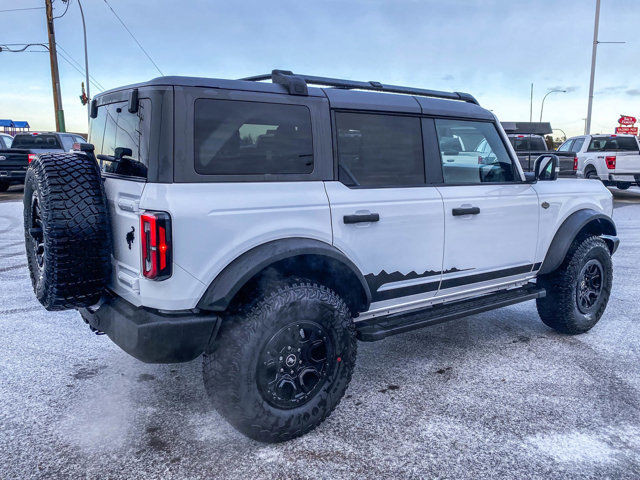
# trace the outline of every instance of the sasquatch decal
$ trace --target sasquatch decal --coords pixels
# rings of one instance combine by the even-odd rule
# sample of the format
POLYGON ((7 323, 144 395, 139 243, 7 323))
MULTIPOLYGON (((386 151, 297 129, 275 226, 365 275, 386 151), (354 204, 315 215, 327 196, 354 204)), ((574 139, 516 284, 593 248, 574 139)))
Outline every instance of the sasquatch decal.
POLYGON ((372 295, 372 301, 378 301, 426 292, 437 290, 439 286, 440 279, 429 282, 395 288, 378 292, 378 290, 382 285, 395 282, 424 278, 469 270, 472 269, 461 269, 453 268, 445 271, 434 271, 430 270, 419 274, 414 271, 404 274, 398 271, 388 273, 384 270, 377 274, 367 274, 365 277, 372 295))

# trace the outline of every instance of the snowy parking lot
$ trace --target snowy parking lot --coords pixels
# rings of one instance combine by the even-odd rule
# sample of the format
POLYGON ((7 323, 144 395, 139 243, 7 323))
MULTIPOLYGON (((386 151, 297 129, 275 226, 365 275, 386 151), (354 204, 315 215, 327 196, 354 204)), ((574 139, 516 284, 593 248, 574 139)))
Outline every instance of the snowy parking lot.
POLYGON ((640 478, 640 470, 640 232, 640 189, 617 193, 615 217, 622 245, 614 257, 614 286, 609 306, 600 323, 586 335, 567 337, 550 330, 539 320, 533 301, 372 343, 360 343, 356 369, 346 396, 330 418, 309 435, 284 444, 262 445, 235 432, 210 406, 202 384, 200 360, 178 365, 148 365, 137 361, 116 347, 107 337, 94 335, 75 311, 46 312, 33 297, 24 254, 20 191, 0 199, 0 478, 277 478, 572 478, 640 478))

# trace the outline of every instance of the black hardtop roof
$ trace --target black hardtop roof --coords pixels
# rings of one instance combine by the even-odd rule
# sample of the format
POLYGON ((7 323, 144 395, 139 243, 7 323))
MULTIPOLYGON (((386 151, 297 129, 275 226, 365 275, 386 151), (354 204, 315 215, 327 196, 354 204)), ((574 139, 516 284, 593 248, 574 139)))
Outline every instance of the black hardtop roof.
POLYGON ((97 98, 119 91, 145 87, 164 86, 195 87, 295 95, 302 96, 327 97, 332 108, 354 109, 414 113, 478 118, 494 120, 493 114, 480 106, 473 96, 459 92, 447 92, 382 84, 378 82, 364 82, 294 74, 289 71, 275 70, 270 74, 261 75, 235 80, 198 77, 166 76, 154 78, 146 82, 119 87, 96 95, 97 98), (329 88, 314 87, 309 85, 321 85, 329 88), (270 83, 262 80, 272 79, 270 83))

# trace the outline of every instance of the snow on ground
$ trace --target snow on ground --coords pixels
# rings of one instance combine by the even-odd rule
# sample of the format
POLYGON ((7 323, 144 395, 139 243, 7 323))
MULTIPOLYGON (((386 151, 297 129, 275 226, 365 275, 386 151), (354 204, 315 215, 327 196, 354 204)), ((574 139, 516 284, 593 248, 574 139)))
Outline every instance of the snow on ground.
POLYGON ((611 302, 601 322, 588 334, 572 337, 557 334, 541 323, 531 302, 402 335, 373 344, 359 344, 358 364, 345 398, 330 418, 310 435, 279 445, 261 445, 238 434, 210 407, 202 384, 200 361, 176 365, 146 365, 121 352, 107 337, 94 335, 75 312, 45 312, 34 299, 26 267, 19 201, 0 204, 0 479, 27 478, 280 478, 454 478, 640 478, 640 271, 640 204, 625 198, 614 211, 622 243, 614 259, 615 285, 611 302))

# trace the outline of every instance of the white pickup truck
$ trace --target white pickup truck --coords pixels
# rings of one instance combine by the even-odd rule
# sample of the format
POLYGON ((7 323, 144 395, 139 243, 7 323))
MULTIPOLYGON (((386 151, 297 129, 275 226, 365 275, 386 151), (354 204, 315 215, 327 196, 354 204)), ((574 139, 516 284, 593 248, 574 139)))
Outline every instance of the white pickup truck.
POLYGON ((631 135, 586 135, 570 138, 558 148, 559 152, 575 152, 577 176, 587 178, 600 179, 607 185, 613 185, 621 189, 627 189, 634 183, 638 184, 640 180, 640 145, 637 138, 631 135))

